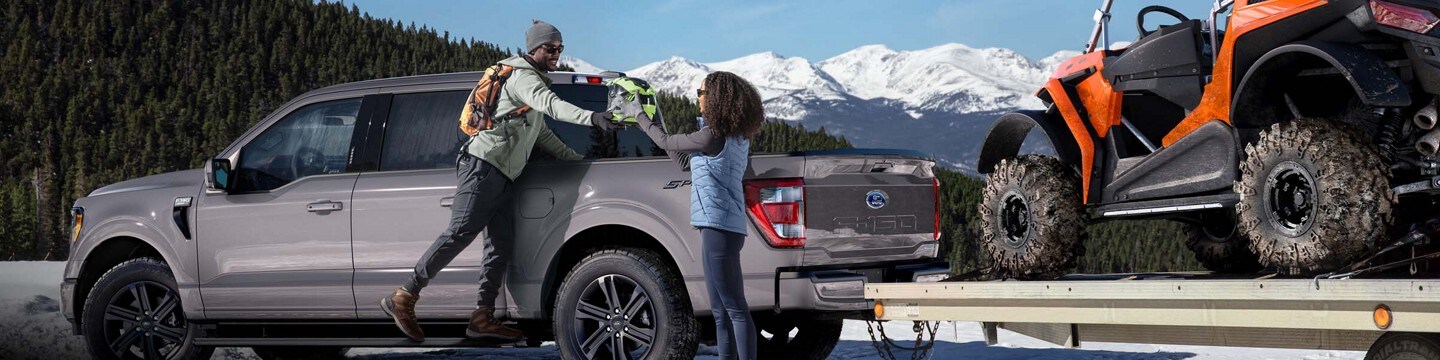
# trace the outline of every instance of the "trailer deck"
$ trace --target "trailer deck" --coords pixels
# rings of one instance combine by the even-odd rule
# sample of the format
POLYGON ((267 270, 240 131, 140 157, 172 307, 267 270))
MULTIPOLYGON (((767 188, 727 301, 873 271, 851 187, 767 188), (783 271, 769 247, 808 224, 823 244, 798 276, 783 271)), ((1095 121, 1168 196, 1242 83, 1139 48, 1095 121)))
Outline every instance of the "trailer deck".
POLYGON ((951 321, 973 321, 983 323, 988 344, 995 344, 998 327, 1064 346, 1080 347, 1081 341, 1367 351, 1385 333, 1440 334, 1440 279, 1210 279, 1199 273, 1175 273, 1169 274, 1074 276, 1052 281, 991 281, 870 284, 865 287, 866 296, 874 304, 878 320, 951 321))

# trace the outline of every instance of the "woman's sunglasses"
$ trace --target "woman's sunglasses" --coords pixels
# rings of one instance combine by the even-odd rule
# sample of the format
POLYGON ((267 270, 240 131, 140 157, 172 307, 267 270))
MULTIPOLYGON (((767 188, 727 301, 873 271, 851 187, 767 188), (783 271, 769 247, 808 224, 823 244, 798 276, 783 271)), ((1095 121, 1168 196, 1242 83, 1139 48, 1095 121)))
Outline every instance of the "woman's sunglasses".
POLYGON ((705 96, 706 94, 706 90, 704 89, 697 89, 697 97, 705 96))

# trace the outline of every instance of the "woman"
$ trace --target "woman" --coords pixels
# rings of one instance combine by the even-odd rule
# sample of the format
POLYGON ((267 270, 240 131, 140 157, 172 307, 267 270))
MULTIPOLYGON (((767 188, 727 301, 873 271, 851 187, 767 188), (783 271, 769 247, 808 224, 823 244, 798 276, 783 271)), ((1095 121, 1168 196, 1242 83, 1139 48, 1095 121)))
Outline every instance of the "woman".
POLYGON ((742 179, 748 165, 749 142, 759 131, 764 119, 764 113, 758 92, 747 81, 730 72, 713 72, 706 77, 697 92, 697 98, 703 119, 700 130, 686 134, 665 134, 661 124, 656 124, 635 106, 627 106, 626 117, 635 116, 638 124, 660 147, 670 152, 671 157, 691 172, 691 224, 699 230, 703 243, 703 263, 711 308, 716 322, 717 346, 720 357, 727 359, 756 359, 756 330, 745 299, 739 253, 744 244, 748 222, 744 207, 742 179))

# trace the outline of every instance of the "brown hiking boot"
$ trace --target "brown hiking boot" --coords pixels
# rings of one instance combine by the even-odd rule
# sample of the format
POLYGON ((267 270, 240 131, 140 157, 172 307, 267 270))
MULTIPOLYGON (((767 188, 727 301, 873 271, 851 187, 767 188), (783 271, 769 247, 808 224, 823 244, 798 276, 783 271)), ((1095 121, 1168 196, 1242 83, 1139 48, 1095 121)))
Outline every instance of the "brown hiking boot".
POLYGON ((467 338, 509 342, 518 341, 524 338, 522 331, 504 325, 493 318, 494 308, 482 306, 473 311, 466 332, 467 338))
POLYGON ((396 325, 409 340, 416 342, 423 342, 425 336, 417 321, 414 311, 415 304, 418 300, 418 296, 414 295, 401 289, 397 289, 393 294, 382 299, 381 302, 382 310, 393 319, 396 325))

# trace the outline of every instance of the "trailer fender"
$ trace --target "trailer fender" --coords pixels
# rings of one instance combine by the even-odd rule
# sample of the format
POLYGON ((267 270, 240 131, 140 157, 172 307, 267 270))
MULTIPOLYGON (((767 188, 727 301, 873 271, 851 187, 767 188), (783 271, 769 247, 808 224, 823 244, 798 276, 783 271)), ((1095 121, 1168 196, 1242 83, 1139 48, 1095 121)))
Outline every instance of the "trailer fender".
POLYGON ((1067 126, 1059 117, 1052 116, 1041 110, 1021 110, 1002 115, 990 129, 983 143, 977 165, 977 170, 981 173, 991 173, 1000 160, 1015 157, 1028 134, 1037 125, 1050 141, 1060 159, 1069 164, 1077 163, 1079 154, 1078 147, 1067 126))
POLYGON ((1231 119, 1235 119, 1239 127, 1264 126, 1263 120, 1253 124, 1245 120, 1244 114, 1252 114, 1261 107, 1273 106, 1266 97, 1274 93, 1267 90, 1272 81, 1284 80, 1273 78, 1288 73, 1280 70, 1289 69, 1300 62, 1320 60, 1324 61, 1346 79, 1361 102, 1372 107, 1401 107, 1410 105, 1412 101, 1407 88, 1395 72, 1374 54, 1356 45, 1308 40, 1284 45, 1271 50, 1256 61, 1256 65, 1249 68, 1236 89, 1231 108, 1231 119))

